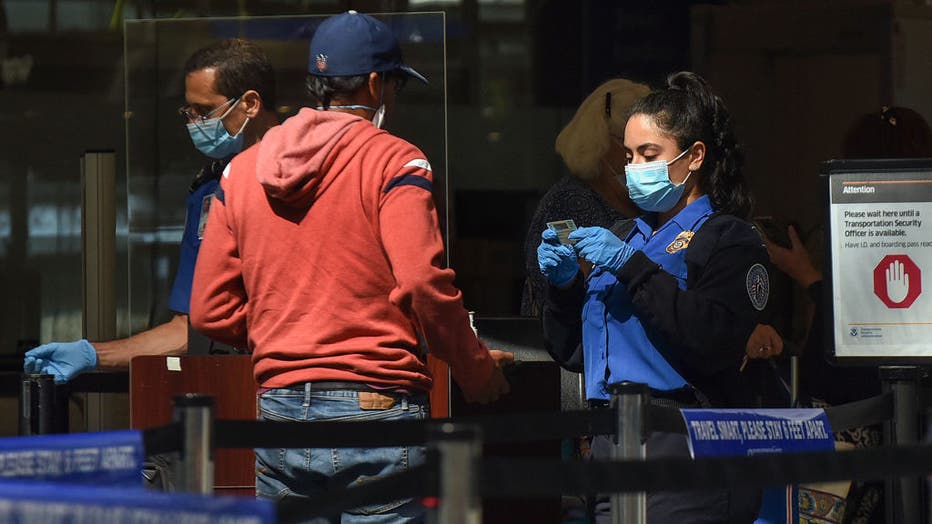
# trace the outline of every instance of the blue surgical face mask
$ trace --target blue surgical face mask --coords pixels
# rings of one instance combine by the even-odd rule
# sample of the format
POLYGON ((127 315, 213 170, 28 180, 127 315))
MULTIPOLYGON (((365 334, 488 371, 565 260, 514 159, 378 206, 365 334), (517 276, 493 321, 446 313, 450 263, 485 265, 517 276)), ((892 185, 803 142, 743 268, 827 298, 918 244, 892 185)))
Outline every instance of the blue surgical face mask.
POLYGON ((668 166, 672 164, 684 156, 689 150, 688 148, 670 162, 660 160, 638 164, 629 164, 625 166, 626 182, 630 198, 640 209, 650 212, 664 212, 673 208, 680 199, 685 188, 685 184, 691 174, 691 171, 680 185, 674 184, 669 177, 668 166))
POLYGON ((236 135, 230 135, 224 126, 222 121, 233 109, 239 101, 238 97, 221 116, 187 124, 187 129, 196 148, 210 158, 221 159, 232 156, 242 151, 244 142, 243 130, 249 121, 248 116, 236 135))

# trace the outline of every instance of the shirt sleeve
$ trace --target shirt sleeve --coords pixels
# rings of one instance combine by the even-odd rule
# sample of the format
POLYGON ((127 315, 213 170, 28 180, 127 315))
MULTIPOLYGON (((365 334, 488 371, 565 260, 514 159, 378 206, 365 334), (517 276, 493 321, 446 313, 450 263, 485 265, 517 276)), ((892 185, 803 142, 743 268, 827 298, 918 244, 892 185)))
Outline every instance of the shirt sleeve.
POLYGON ((389 300, 412 318, 424 337, 430 352, 450 365, 452 377, 467 394, 477 394, 485 387, 492 373, 494 363, 486 347, 476 336, 469 324, 468 314, 464 306, 461 293, 454 285, 454 271, 443 268, 443 244, 432 194, 432 172, 426 159, 416 157, 391 175, 381 189, 379 213, 379 231, 396 283, 389 300))
POLYGON ((581 313, 585 294, 584 283, 579 273, 569 288, 563 289, 550 285, 546 288, 546 299, 542 308, 541 317, 546 349, 553 359, 564 368, 574 372, 582 372, 584 365, 582 338, 582 324, 581 313))
POLYGON ((246 294, 242 274, 242 266, 227 210, 224 186, 228 179, 224 178, 215 194, 197 259, 192 289, 190 318, 192 326, 201 333, 215 340, 235 347, 248 348, 246 322, 246 294))
POLYGON ((769 260, 759 237, 746 223, 733 218, 714 225, 712 219, 697 233, 687 255, 688 276, 687 289, 680 289, 675 278, 652 261, 640 250, 619 270, 618 279, 627 286, 637 313, 645 327, 659 335, 665 350, 673 353, 668 359, 679 360, 705 374, 711 374, 736 365, 743 355, 748 338, 759 321, 769 293, 769 277, 766 271, 769 260), (751 289, 748 276, 761 274, 767 281, 758 283, 767 289, 751 289))

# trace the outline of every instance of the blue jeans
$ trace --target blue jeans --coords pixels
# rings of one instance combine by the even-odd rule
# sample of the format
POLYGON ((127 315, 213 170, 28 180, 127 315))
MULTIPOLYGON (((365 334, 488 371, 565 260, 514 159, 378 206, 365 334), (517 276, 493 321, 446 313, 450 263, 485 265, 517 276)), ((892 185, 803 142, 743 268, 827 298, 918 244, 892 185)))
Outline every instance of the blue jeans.
MULTIPOLYGON (((290 497, 302 498, 318 496, 329 490, 349 487, 363 482, 380 478, 424 463, 425 450, 421 445, 403 447, 355 448, 256 449, 256 486, 257 496, 278 501, 290 497)), ((305 421, 326 420, 335 421, 422 420, 428 418, 429 410, 426 395, 397 396, 393 406, 383 409, 368 406, 360 407, 359 391, 312 391, 308 383, 303 388, 272 389, 261 394, 259 398, 259 419, 275 421, 305 421)), ((309 521, 317 523, 341 522, 345 524, 377 524, 414 523, 423 522, 425 510, 418 499, 405 499, 387 503, 357 508, 344 512, 339 520, 329 520, 323 517, 309 521)))

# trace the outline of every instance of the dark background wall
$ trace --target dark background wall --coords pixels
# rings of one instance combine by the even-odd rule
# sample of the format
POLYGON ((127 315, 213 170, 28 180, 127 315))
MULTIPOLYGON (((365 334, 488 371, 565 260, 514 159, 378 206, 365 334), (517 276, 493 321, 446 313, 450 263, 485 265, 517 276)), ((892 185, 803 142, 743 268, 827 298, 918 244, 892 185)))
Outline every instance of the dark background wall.
MULTIPOLYGON (((0 0, 0 264, 5 292, 0 303, 0 352, 16 367, 15 356, 27 343, 80 338, 80 233, 78 157, 85 150, 114 149, 125 166, 123 17, 161 18, 325 14, 354 9, 365 12, 443 11, 446 15, 450 253, 468 307, 483 315, 518 315, 523 274, 523 239, 538 197, 564 173, 552 143, 581 100, 601 82, 616 75, 659 85, 669 72, 691 68, 706 76, 731 107, 748 154, 748 173, 758 200, 758 213, 793 218, 807 231, 817 231, 820 205, 815 184, 819 161, 838 156, 842 135, 857 116, 890 103, 912 106, 928 118, 932 115, 932 9, 923 2, 807 1, 659 2, 526 0, 404 1, 177 1, 121 2, 89 0, 0 0)), ((119 329, 124 335, 165 319, 165 297, 176 259, 187 175, 153 180, 151 198, 133 194, 131 205, 161 209, 148 234, 134 240, 148 245, 144 259, 121 252, 119 329), (147 305, 126 313, 131 299, 147 305)), ((165 92, 180 93, 180 85, 156 86, 165 92)), ((127 236, 125 211, 119 225, 127 236)))

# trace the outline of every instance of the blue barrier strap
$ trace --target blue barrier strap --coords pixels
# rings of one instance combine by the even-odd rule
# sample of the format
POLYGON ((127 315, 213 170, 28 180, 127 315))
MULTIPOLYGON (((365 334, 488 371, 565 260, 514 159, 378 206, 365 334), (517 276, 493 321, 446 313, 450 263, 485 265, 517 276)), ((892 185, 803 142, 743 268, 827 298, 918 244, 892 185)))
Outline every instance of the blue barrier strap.
POLYGON ((834 440, 830 425, 823 409, 682 409, 682 415, 686 423, 689 446, 693 457, 739 456, 766 453, 834 451, 834 440))
POLYGON ((106 486, 141 486, 141 471, 144 454, 141 432, 137 431, 119 431, 115 432, 85 433, 4 438, 0 439, 0 477, 7 479, 23 479, 50 480, 106 486))
POLYGON ((211 522, 222 522, 226 524, 275 524, 275 509, 271 501, 239 497, 212 497, 187 494, 170 494, 134 488, 127 489, 91 487, 57 483, 8 481, 3 479, 0 483, 0 522, 13 524, 41 522, 66 522, 70 524, 97 524, 105 522, 118 522, 122 524, 173 524, 211 522))

